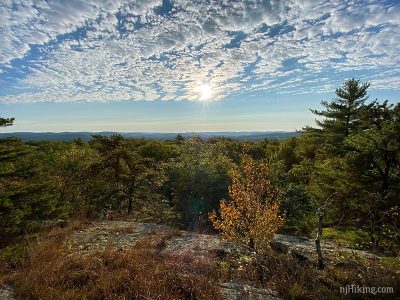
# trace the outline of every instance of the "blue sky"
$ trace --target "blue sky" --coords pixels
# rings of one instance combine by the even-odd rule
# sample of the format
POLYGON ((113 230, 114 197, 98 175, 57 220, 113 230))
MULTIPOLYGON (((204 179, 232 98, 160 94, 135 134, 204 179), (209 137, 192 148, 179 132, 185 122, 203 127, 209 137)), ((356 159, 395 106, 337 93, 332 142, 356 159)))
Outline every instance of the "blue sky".
POLYGON ((82 0, 16 1, 2 0, 0 4, 0 115, 4 117, 16 117, 16 124, 2 131, 223 131, 294 130, 313 123, 314 118, 307 108, 317 108, 320 101, 334 98, 334 89, 352 76, 371 83, 370 94, 372 99, 388 99, 394 103, 400 100, 400 1, 302 1, 298 0, 284 1, 198 1, 142 0, 138 1, 112 0, 86 1, 82 0))

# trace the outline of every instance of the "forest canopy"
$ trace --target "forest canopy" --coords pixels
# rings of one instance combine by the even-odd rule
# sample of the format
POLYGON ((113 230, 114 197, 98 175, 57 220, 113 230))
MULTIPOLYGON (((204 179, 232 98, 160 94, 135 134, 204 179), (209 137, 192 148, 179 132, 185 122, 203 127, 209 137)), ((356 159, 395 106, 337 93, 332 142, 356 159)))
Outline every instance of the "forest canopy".
MULTIPOLYGON (((208 214, 219 209, 221 200, 232 201, 229 187, 232 183, 232 171, 239 166, 243 152, 256 163, 268 164, 268 177, 280 200, 280 213, 286 217, 286 227, 293 227, 300 231, 309 232, 315 225, 315 211, 334 193, 333 201, 326 209, 325 226, 362 229, 368 236, 367 244, 393 250, 399 245, 400 139, 400 105, 378 100, 370 101, 367 94, 370 84, 352 78, 336 90, 336 98, 329 101, 322 101, 322 110, 311 110, 317 116, 316 127, 304 127, 300 136, 282 140, 266 139, 254 142, 236 140, 222 137, 205 140, 195 136, 185 139, 180 135, 173 141, 159 141, 125 138, 117 134, 107 137, 94 134, 90 142, 79 140, 71 142, 23 142, 15 138, 0 139, 0 220, 1 231, 11 235, 34 231, 45 223, 53 220, 83 217, 96 219, 114 216, 129 216, 139 221, 147 221, 179 226, 183 228, 212 229, 208 214)), ((14 119, 1 119, 1 126, 11 126, 14 119)))

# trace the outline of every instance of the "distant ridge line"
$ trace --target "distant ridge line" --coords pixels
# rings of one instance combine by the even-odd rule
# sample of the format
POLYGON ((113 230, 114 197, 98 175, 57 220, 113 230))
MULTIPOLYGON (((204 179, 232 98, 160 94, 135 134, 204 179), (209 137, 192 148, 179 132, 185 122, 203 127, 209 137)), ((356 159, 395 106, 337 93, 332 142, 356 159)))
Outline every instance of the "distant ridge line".
POLYGON ((24 141, 72 141, 77 139, 81 139, 87 141, 91 140, 93 134, 97 134, 106 136, 110 136, 114 134, 120 134, 127 138, 142 138, 152 140, 173 140, 179 134, 185 138, 192 136, 198 136, 204 139, 209 139, 218 137, 222 137, 243 140, 258 140, 266 138, 273 139, 283 139, 295 136, 300 136, 300 132, 282 131, 267 131, 263 132, 259 131, 249 132, 181 132, 183 133, 173 132, 164 133, 156 132, 121 132, 103 131, 101 132, 24 132, 0 133, 0 138, 15 137, 19 138, 24 141))

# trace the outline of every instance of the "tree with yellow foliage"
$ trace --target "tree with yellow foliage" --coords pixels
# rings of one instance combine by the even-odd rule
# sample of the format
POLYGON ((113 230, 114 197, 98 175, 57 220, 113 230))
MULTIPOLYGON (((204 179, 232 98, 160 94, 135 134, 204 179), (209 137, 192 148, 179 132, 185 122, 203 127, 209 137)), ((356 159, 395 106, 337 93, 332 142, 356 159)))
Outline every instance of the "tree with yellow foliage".
POLYGON ((232 201, 221 200, 220 206, 219 217, 215 212, 209 213, 209 217, 214 227, 222 232, 222 234, 225 239, 245 244, 258 252, 264 252, 268 247, 268 243, 276 232, 284 223, 284 217, 280 215, 279 211, 280 201, 276 190, 271 183, 269 179, 270 175, 269 168, 265 161, 256 162, 247 154, 242 155, 240 166, 230 169, 230 175, 232 182, 229 188, 229 195, 232 201))

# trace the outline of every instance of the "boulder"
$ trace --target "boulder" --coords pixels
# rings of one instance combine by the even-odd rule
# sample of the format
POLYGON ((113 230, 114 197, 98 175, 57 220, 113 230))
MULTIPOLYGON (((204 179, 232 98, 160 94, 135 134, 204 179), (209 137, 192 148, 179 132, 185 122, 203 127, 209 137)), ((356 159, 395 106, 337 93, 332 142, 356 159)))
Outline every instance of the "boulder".
POLYGON ((274 250, 281 253, 287 254, 289 251, 289 246, 279 241, 273 240, 270 243, 270 247, 274 250))
POLYGON ((11 286, 7 285, 3 285, 2 287, 0 284, 0 299, 5 300, 13 300, 15 299, 14 294, 14 292, 11 286))
POLYGON ((336 267, 346 269, 353 269, 357 268, 358 265, 357 262, 351 259, 347 259, 347 260, 337 262, 335 265, 336 267))
POLYGON ((296 260, 298 263, 303 264, 307 264, 309 262, 309 258, 305 255, 293 249, 292 249, 290 253, 296 260))

